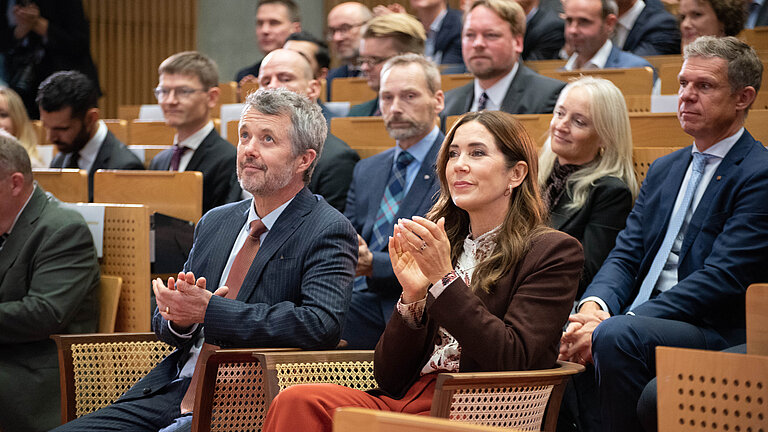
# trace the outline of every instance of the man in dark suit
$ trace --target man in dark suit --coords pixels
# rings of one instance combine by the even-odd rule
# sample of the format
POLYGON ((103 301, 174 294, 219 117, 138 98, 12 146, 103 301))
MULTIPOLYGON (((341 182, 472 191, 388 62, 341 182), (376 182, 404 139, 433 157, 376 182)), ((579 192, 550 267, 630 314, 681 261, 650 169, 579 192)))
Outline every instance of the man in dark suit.
POLYGON ((211 59, 201 53, 189 51, 175 54, 162 62, 158 70, 159 82, 155 94, 163 112, 166 124, 176 129, 173 147, 163 151, 154 157, 149 166, 150 170, 177 171, 200 171, 203 175, 203 212, 224 204, 240 200, 241 190, 236 178, 236 152, 235 147, 219 135, 210 119, 210 112, 216 105, 219 95, 217 66, 211 59))
POLYGON ((564 70, 589 69, 652 67, 645 59, 619 49, 613 44, 610 38, 614 31, 617 20, 617 7, 614 0, 565 0, 563 5, 566 25, 565 30, 565 38, 567 43, 574 51, 564 67, 564 70))
POLYGON ((142 162, 108 130, 106 124, 100 120, 100 111, 98 107, 98 90, 90 79, 80 72, 72 71, 56 72, 41 83, 37 97, 42 123, 46 131, 48 140, 56 145, 59 152, 51 163, 51 168, 72 168, 88 170, 89 202, 93 202, 93 180, 95 172, 99 169, 139 170, 144 168, 142 162))
POLYGON ((641 56, 673 54, 679 54, 681 36, 677 19, 664 9, 661 3, 657 1, 631 0, 617 0, 618 10, 618 20, 615 33, 612 38, 614 44, 622 50, 641 56))
POLYGON ((564 23, 563 19, 559 17, 559 11, 551 8, 547 5, 540 4, 539 0, 519 0, 518 2, 523 8, 526 18, 526 25, 521 56, 523 60, 538 60, 557 59, 559 51, 565 43, 563 29, 564 31, 564 23))
MULTIPOLYGON (((359 161, 359 155, 344 142, 329 133, 325 141, 311 180, 308 186, 313 193, 323 196, 330 204, 341 212, 344 208, 355 164, 359 161)), ((301 54, 289 49, 278 49, 267 55, 262 62, 259 74, 259 80, 260 88, 287 88, 316 102, 321 90, 320 82, 312 76, 312 71, 308 62, 301 54)))
MULTIPOLYGON (((380 84, 380 75, 383 64, 389 59, 399 54, 408 53, 423 54, 426 34, 420 22, 410 15, 403 13, 392 13, 386 15, 378 16, 369 21, 360 44, 360 54, 359 61, 363 75, 367 80, 369 87, 378 93, 380 84)), ((368 101, 351 107, 348 116, 352 117, 381 115, 378 97, 368 101)))
POLYGON ((198 352, 215 348, 294 347, 305 349, 331 349, 338 344, 350 296, 356 263, 355 234, 351 225, 341 214, 306 188, 322 148, 327 128, 318 106, 307 98, 284 89, 261 89, 248 96, 239 127, 238 176, 243 188, 253 195, 251 199, 217 208, 203 216, 197 226, 192 251, 178 279, 170 278, 167 287, 160 279, 152 281, 158 304, 153 320, 153 328, 160 339, 178 348, 112 405, 62 426, 60 430, 182 430, 189 427, 196 380, 199 375, 198 352))
POLYGON ((475 77, 474 82, 446 92, 444 116, 460 115, 470 111, 478 111, 483 109, 498 110, 516 114, 552 113, 557 97, 566 83, 539 75, 518 61, 523 48, 523 38, 525 30, 525 16, 520 5, 516 2, 503 0, 484 0, 474 3, 472 8, 465 16, 462 38, 463 57, 467 68, 475 77))
POLYGON ((599 401, 593 408, 599 409, 602 430, 641 431, 636 412, 638 399, 644 386, 655 374, 655 347, 659 345, 718 350, 745 342, 745 294, 748 284, 768 280, 768 270, 763 262, 768 250, 768 151, 743 128, 744 120, 760 86, 763 66, 753 49, 735 38, 702 37, 686 47, 680 81, 678 116, 683 130, 694 138, 694 144, 657 160, 649 170, 624 230, 619 234, 614 248, 586 291, 561 342, 561 358, 584 363, 594 361, 599 401))
MULTIPOLYGON (((255 27, 255 35, 259 49, 264 56, 275 49, 281 48, 290 34, 302 31, 299 9, 293 0, 259 0, 256 8, 255 27)), ((257 80, 261 60, 241 69, 236 73, 235 80, 239 86, 245 83, 257 80)))
POLYGON ((98 301, 99 267, 93 240, 87 225, 79 213, 59 206, 59 202, 33 183, 29 157, 17 140, 0 130, 0 390, 0 429, 7 431, 46 431, 60 424, 59 374, 56 347, 49 335, 60 333, 91 333, 98 329, 98 301))
MULTIPOLYGON (((458 65, 463 69, 463 62, 461 45, 462 11, 449 8, 445 0, 410 0, 410 4, 419 20, 426 31, 426 38, 424 55, 429 58, 437 64, 458 65)), ((451 71, 447 73, 454 73, 465 72, 461 70, 456 72, 451 71)))
POLYGON ((435 173, 435 161, 444 136, 436 125, 439 113, 443 107, 443 93, 440 89, 440 76, 436 66, 424 57, 413 53, 392 58, 383 66, 380 93, 382 115, 389 135, 397 141, 394 148, 362 160, 356 166, 347 199, 345 214, 357 231, 359 244, 357 275, 350 310, 343 337, 352 349, 373 349, 382 333, 402 290, 394 275, 387 250, 387 239, 393 232, 393 224, 397 219, 425 215, 434 202, 440 184, 435 173))
POLYGON ((97 71, 90 54, 90 35, 89 24, 84 12, 81 0, 32 0, 22 1, 0 0, 0 53, 6 53, 5 63, 8 85, 19 94, 32 118, 38 118, 38 107, 35 101, 37 89, 42 80, 57 71, 66 70, 76 70, 83 73, 92 81, 99 92, 99 81, 97 71))
POLYGON ((329 13, 327 19, 328 30, 327 39, 332 43, 335 55, 342 65, 329 71, 326 84, 328 100, 331 100, 331 92, 332 80, 336 78, 357 77, 361 72, 358 66, 359 49, 363 26, 374 16, 368 7, 358 2, 345 2, 335 6, 329 13))

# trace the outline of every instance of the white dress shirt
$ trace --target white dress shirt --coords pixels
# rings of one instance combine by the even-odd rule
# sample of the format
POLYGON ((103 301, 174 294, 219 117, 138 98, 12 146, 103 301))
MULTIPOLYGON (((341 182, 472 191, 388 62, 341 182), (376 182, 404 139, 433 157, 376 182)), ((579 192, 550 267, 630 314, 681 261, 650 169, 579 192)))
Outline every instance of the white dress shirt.
POLYGON ((83 148, 79 151, 78 168, 90 172, 93 165, 103 142, 107 135, 108 129, 105 123, 101 120, 99 120, 96 132, 92 138, 87 142, 83 148))
POLYGON ((178 172, 183 172, 185 171, 195 152, 199 147, 202 142, 214 128, 213 122, 209 121, 204 127, 191 135, 185 140, 181 142, 178 142, 178 133, 174 137, 174 145, 178 145, 186 147, 189 149, 183 153, 180 159, 178 170, 178 172))
POLYGON ((635 4, 626 12, 620 17, 618 19, 615 29, 614 35, 612 39, 615 44, 621 49, 622 49, 629 33, 643 10, 646 6, 643 0, 637 0, 635 4))
POLYGON ((507 94, 509 88, 519 68, 519 62, 516 62, 511 71, 488 89, 482 89, 477 79, 474 80, 474 100, 472 105, 470 111, 478 111, 478 102, 480 97, 483 92, 487 93, 488 99, 485 109, 488 110, 500 110, 503 101, 507 94))
POLYGON ((576 68, 575 64, 580 54, 575 51, 568 60, 564 67, 567 72, 576 69, 604 69, 611 52, 613 45, 611 40, 606 40, 602 47, 596 52, 594 56, 586 61, 580 68, 576 68))

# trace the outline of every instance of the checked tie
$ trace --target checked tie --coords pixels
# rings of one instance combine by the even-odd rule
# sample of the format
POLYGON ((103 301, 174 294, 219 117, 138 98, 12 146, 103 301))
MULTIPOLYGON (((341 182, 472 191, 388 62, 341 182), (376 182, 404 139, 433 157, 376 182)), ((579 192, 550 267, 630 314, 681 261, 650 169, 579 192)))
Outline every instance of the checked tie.
POLYGON ((370 251, 381 251, 388 242, 388 238, 391 234, 393 221, 399 209, 400 204, 405 194, 406 174, 407 166, 415 159, 412 155, 406 151, 402 151, 398 156, 392 171, 375 219, 373 229, 373 236, 369 245, 370 251))
POLYGON ((684 235, 685 228, 684 223, 686 215, 690 209, 691 204, 705 168, 709 160, 716 158, 716 156, 697 152, 693 154, 692 172, 680 206, 676 212, 672 215, 666 234, 645 278, 642 283, 639 291, 629 310, 633 310, 641 304, 650 299, 650 297, 661 273, 668 259, 676 238, 680 235, 684 235))

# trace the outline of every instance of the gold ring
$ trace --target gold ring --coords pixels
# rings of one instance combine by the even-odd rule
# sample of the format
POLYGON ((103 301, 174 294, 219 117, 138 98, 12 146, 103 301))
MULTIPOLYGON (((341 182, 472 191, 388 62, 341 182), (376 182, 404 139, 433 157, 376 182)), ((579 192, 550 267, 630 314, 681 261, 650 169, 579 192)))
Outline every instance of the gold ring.
POLYGON ((165 311, 166 314, 170 314, 170 310, 168 306, 166 306, 165 311))

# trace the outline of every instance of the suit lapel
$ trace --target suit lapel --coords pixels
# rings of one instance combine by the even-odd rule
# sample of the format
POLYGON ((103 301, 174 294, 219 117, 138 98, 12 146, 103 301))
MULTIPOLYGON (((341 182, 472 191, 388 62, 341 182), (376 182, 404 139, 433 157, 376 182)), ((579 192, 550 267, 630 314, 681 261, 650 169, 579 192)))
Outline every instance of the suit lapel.
MULTIPOLYGON (((211 269, 210 274, 221 276, 226 265, 236 240, 241 230, 247 219, 250 207, 253 201, 249 200, 244 202, 243 206, 223 221, 215 221, 223 227, 234 227, 234 229, 222 229, 218 231, 218 247, 214 248, 218 252, 209 255, 211 261, 209 267, 211 269)), ((210 291, 214 291, 218 286, 219 281, 217 279, 208 285, 210 291)))
POLYGON ((533 72, 520 62, 519 67, 512 81, 501 105, 501 111, 513 114, 516 114, 521 111, 520 106, 520 102, 529 80, 528 78, 533 72))
POLYGON ((566 206, 572 202, 571 198, 565 192, 560 199, 555 209, 551 212, 550 219, 550 226, 555 229, 560 230, 578 213, 579 209, 577 208, 569 208, 566 206))
POLYGON ((745 130, 742 136, 726 155, 711 178, 699 202, 688 226, 681 246, 679 262, 682 262, 691 245, 700 231, 705 221, 705 218, 709 216, 711 208, 716 196, 720 193, 724 183, 723 179, 727 179, 737 168, 744 158, 754 142, 754 138, 745 130))
POLYGON ((40 216, 47 202, 47 197, 41 188, 37 187, 34 191, 32 197, 26 207, 22 212, 12 230, 12 235, 8 237, 0 253, 0 283, 8 270, 18 257, 18 252, 22 249, 33 230, 33 226, 40 216))
POLYGON ((431 202, 432 197, 427 196, 432 186, 436 181, 435 166, 437 155, 445 135, 440 132, 434 142, 430 150, 427 154, 407 194, 399 207, 396 218, 403 217, 409 218, 418 212, 419 207, 426 202, 431 202))
MULTIPOLYGON (((194 152, 191 159, 186 168, 185 171, 200 171, 199 167, 204 160, 206 159, 206 155, 210 149, 216 137, 214 134, 216 134, 215 127, 204 139, 198 147, 194 152)), ((170 159, 169 161, 169 167, 170 165, 170 159)))
POLYGON ((303 221, 305 216, 312 210, 317 203, 315 196, 306 187, 298 193, 294 199, 283 212, 272 227, 260 248, 244 280, 236 300, 246 301, 251 295, 256 287, 256 282, 260 280, 264 269, 272 257, 286 242, 293 234, 303 221))
POLYGON ((89 172, 91 176, 96 170, 108 167, 109 160, 112 153, 116 138, 110 133, 112 132, 108 132, 104 140, 100 146, 99 150, 89 172))

